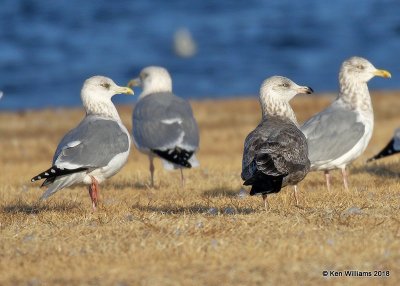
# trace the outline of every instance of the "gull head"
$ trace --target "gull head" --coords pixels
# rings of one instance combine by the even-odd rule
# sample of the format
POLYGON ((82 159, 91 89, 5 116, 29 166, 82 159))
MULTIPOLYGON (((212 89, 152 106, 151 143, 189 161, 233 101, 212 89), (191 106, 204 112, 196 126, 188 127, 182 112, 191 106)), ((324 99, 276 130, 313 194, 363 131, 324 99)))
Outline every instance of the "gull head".
POLYGON ((304 86, 300 86, 291 80, 285 77, 279 76, 274 76, 265 80, 262 84, 260 90, 260 96, 261 100, 265 100, 268 98, 272 99, 272 100, 289 102, 292 98, 298 94, 310 94, 314 91, 310 87, 304 86))
POLYGON ((343 62, 341 67, 340 74, 340 78, 346 77, 358 82, 367 83, 371 79, 376 76, 387 78, 390 78, 391 76, 390 72, 380 69, 375 68, 374 65, 367 60, 363 58, 359 57, 352 57, 343 62))
POLYGON ((139 77, 131 80, 128 84, 129 88, 130 87, 138 86, 142 88, 142 94, 139 96, 142 97, 153 93, 166 92, 172 92, 172 81, 171 77, 169 73, 165 68, 157 66, 150 66, 141 70, 139 77))
POLYGON ((85 109, 87 114, 92 114, 103 115, 109 117, 115 118, 119 118, 118 114, 115 107, 110 99, 116 94, 133 94, 132 88, 126 87, 122 87, 115 84, 114 81, 109 78, 102 76, 93 76, 85 81, 82 88, 81 93, 81 98, 85 109))
POLYGON ((81 94, 95 101, 105 99, 111 99, 114 95, 119 94, 133 94, 132 88, 127 87, 123 87, 116 85, 112 79, 102 76, 93 76, 85 81, 82 88, 81 94))

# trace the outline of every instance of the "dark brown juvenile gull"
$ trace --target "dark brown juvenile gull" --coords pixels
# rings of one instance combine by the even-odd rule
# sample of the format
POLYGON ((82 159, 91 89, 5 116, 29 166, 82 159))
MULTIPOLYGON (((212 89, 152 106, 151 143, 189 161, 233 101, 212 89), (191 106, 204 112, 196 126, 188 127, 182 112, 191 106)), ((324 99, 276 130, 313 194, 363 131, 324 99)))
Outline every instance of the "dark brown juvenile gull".
POLYGON ((122 123, 117 111, 111 100, 112 96, 116 94, 134 94, 130 88, 117 86, 111 79, 101 76, 95 76, 86 80, 81 91, 81 96, 86 113, 85 117, 76 128, 67 133, 61 141, 58 146, 53 159, 52 167, 36 176, 30 181, 45 179, 42 185, 48 187, 47 191, 42 195, 42 199, 47 198, 59 190, 77 184, 84 184, 89 185, 89 194, 91 198, 93 210, 95 210, 98 202, 98 198, 99 184, 119 171, 127 161, 130 149, 131 140, 128 131, 122 123))
POLYGON ((302 132, 299 130, 297 120, 289 102, 296 95, 302 93, 312 93, 312 89, 308 87, 298 85, 289 79, 279 76, 275 76, 265 80, 262 84, 260 90, 260 100, 262 111, 262 118, 261 123, 245 138, 241 177, 245 181, 243 185, 252 185, 250 195, 262 194, 264 202, 265 208, 267 208, 267 194, 280 192, 281 188, 287 185, 294 185, 294 193, 296 201, 296 205, 298 205, 297 189, 297 183, 304 179, 310 168, 310 162, 307 156, 308 152, 306 139, 302 132))
POLYGON ((184 180, 182 168, 198 167, 199 163, 195 155, 199 145, 199 130, 190 105, 188 101, 176 96, 172 92, 172 81, 170 75, 167 70, 161 67, 151 66, 143 69, 140 73, 139 78, 134 79, 129 82, 128 86, 141 86, 142 92, 136 105, 133 112, 133 140, 138 150, 147 155, 148 155, 150 163, 151 187, 154 187, 154 167, 153 160, 155 156, 161 157, 165 169, 170 170, 179 168, 181 172, 181 184, 184 185, 184 180))
POLYGON ((394 133, 394 136, 386 146, 386 147, 382 149, 379 153, 371 158, 370 158, 366 161, 369 162, 383 158, 388 156, 393 155, 400 152, 400 128, 397 128, 394 133))
POLYGON ((348 183, 347 179, 346 166, 360 156, 365 150, 371 138, 372 134, 374 121, 373 110, 367 82, 375 76, 388 77, 392 76, 388 71, 376 69, 368 60, 358 57, 353 57, 343 62, 339 75, 340 91, 336 100, 327 108, 309 119, 301 128, 307 138, 312 171, 316 171, 321 170, 325 172, 327 188, 330 191, 330 176, 329 171, 338 168, 342 170, 343 181, 345 189, 348 190, 348 183))

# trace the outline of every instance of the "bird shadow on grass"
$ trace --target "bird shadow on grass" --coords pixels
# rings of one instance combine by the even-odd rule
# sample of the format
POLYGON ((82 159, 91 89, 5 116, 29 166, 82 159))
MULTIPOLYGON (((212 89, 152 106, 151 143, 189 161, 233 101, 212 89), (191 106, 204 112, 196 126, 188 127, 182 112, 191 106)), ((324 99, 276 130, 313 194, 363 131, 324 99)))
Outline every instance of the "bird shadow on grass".
POLYGON ((136 210, 148 212, 155 212, 157 213, 174 215, 181 214, 199 214, 215 216, 218 215, 228 215, 245 214, 249 214, 257 212, 257 209, 249 208, 229 206, 217 208, 217 207, 202 205, 197 204, 189 206, 170 206, 172 205, 164 206, 144 205, 134 204, 131 208, 136 210))
POLYGON ((208 211, 209 207, 201 205, 194 205, 186 207, 178 206, 158 206, 147 204, 149 205, 141 205, 137 203, 137 204, 132 205, 132 208, 137 210, 149 212, 154 212, 166 214, 173 214, 194 213, 205 213, 208 211))
POLYGON ((9 214, 16 214, 20 213, 27 214, 38 214, 44 212, 52 211, 59 212, 69 212, 72 210, 79 208, 79 204, 73 202, 63 203, 59 203, 54 205, 50 205, 45 203, 38 202, 30 204, 25 202, 15 202, 15 203, 2 207, 2 211, 9 214))
POLYGON ((116 190, 128 188, 129 189, 135 189, 146 190, 151 189, 149 184, 144 182, 140 182, 138 181, 136 182, 124 181, 122 182, 116 182, 110 183, 107 185, 104 186, 108 188, 109 189, 116 189, 116 190))
POLYGON ((394 165, 395 164, 385 165, 379 165, 375 164, 373 165, 365 165, 361 167, 351 169, 351 172, 355 174, 368 173, 381 177, 388 178, 399 178, 400 176, 400 172, 394 170, 398 169, 397 170, 399 169, 399 167, 394 165))
POLYGON ((240 191, 228 188, 220 187, 219 188, 215 188, 207 190, 203 192, 202 196, 207 198, 214 197, 232 197, 230 198, 237 197, 239 193, 239 192, 240 191))

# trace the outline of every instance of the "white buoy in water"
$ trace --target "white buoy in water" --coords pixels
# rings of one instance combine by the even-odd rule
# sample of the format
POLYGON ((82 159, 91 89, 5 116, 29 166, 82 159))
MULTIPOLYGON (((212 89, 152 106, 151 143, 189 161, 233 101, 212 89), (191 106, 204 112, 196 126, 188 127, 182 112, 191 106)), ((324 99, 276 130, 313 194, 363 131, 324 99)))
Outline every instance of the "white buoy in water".
POLYGON ((187 28, 179 28, 174 34, 174 50, 177 56, 185 58, 187 58, 191 57, 195 55, 197 50, 196 44, 190 32, 187 28))

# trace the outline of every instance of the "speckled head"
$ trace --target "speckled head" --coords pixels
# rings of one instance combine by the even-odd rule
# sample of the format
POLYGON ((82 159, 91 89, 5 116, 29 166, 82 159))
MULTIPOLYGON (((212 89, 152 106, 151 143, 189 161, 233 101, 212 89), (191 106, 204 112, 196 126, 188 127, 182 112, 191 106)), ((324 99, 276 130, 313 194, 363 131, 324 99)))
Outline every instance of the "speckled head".
POLYGON ((172 81, 171 77, 169 73, 165 68, 157 66, 149 66, 141 70, 139 77, 131 80, 128 84, 129 87, 135 86, 139 86, 142 88, 142 92, 139 97, 141 98, 145 96, 153 93, 164 92, 172 92, 172 81))
POLYGON ((262 84, 260 90, 260 101, 262 109, 263 118, 270 116, 277 116, 289 118, 293 122, 298 125, 296 117, 292 109, 289 104, 289 102, 292 98, 298 94, 304 93, 309 94, 313 92, 312 88, 305 86, 300 86, 295 83, 289 79, 281 76, 274 76, 265 80, 262 84))
POLYGON ((312 88, 305 86, 300 86, 295 83, 291 80, 285 77, 279 76, 274 76, 265 80, 262 84, 260 90, 260 98, 273 98, 273 100, 280 100, 289 101, 298 94, 305 94, 303 93, 309 94, 313 92, 312 88))
POLYGON ((374 65, 367 60, 361 57, 351 57, 343 62, 340 71, 339 78, 341 79, 344 77, 350 77, 354 81, 362 82, 363 83, 367 83, 371 79, 376 76, 387 78, 391 78, 391 74, 388 71, 375 68, 374 65))

